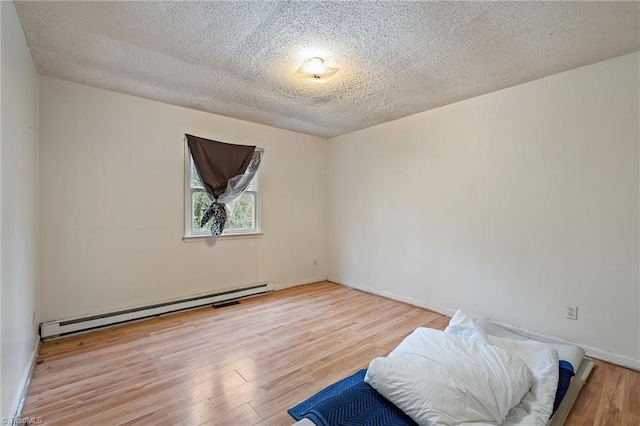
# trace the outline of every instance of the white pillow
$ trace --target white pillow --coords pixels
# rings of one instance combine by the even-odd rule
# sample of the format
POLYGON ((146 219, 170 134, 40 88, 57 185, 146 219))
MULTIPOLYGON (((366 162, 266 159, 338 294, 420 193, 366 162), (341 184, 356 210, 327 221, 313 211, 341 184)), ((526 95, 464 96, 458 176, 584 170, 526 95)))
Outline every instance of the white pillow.
POLYGON ((420 425, 456 425, 467 422, 502 423, 511 408, 519 402, 529 389, 532 373, 522 361, 503 349, 477 340, 471 341, 463 337, 427 328, 419 328, 410 335, 386 358, 376 358, 370 363, 365 381, 420 425))
POLYGON ((504 349, 523 360, 532 372, 531 389, 515 407, 511 410, 504 423, 506 425, 523 425, 544 424, 551 417, 559 378, 558 359, 558 353, 556 349, 544 343, 530 340, 523 341, 491 336, 487 336, 491 343, 504 349))
POLYGON ((463 337, 469 340, 487 342, 487 336, 484 328, 480 326, 474 318, 468 315, 463 310, 458 310, 451 319, 445 331, 445 332, 463 337))
POLYGON ((546 423, 551 415, 557 387, 559 373, 558 368, 558 348, 562 346, 563 352, 567 353, 567 345, 549 345, 541 342, 533 341, 498 326, 484 319, 477 320, 458 310, 445 331, 471 339, 477 339, 482 336, 491 343, 504 349, 521 359, 529 368, 532 372, 531 387, 529 391, 516 406, 511 409, 504 422, 504 426, 527 426, 546 423))

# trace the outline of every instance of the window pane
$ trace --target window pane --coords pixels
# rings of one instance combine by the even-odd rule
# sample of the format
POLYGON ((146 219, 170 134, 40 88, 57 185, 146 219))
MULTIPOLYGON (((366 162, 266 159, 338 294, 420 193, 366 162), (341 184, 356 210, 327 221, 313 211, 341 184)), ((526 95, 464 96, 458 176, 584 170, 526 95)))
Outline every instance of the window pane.
MULTIPOLYGON (((229 212, 225 229, 230 231, 239 230, 251 230, 255 229, 255 193, 249 192, 245 192, 235 200, 227 205, 229 212)), ((209 198, 203 190, 194 190, 192 198, 193 213, 192 224, 192 233, 208 232, 210 229, 210 222, 203 227, 199 226, 204 212, 209 206, 211 202, 209 198)))
POLYGON ((209 198, 203 190, 201 191, 194 191, 192 197, 192 206, 193 211, 192 226, 192 232, 196 233, 206 231, 210 225, 208 224, 203 227, 200 226, 200 222, 202 219, 203 213, 210 204, 211 202, 209 198))
POLYGON ((255 228, 255 194, 250 192, 245 192, 231 203, 227 205, 230 212, 225 229, 232 230, 246 230, 255 228))
POLYGON ((192 159, 191 162, 191 187, 194 188, 202 188, 204 187, 202 181, 201 181, 194 164, 192 159))

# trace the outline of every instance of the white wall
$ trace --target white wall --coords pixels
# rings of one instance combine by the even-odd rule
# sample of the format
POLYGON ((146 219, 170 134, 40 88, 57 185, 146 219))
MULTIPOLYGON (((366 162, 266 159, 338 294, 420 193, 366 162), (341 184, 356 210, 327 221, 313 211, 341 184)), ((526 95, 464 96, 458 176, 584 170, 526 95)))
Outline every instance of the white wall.
POLYGON ((40 99, 40 138, 42 320, 46 321, 102 312, 267 281, 282 286, 326 279, 325 205, 327 140, 56 80, 42 78, 40 99), (205 241, 187 242, 182 241, 184 209, 184 133, 239 144, 254 144, 265 148, 260 181, 263 237, 243 239, 220 239, 214 244, 205 241))
POLYGON ((0 418, 13 416, 26 381, 38 340, 37 328, 32 318, 38 303, 38 255, 39 249, 38 226, 38 153, 37 148, 38 126, 38 76, 19 21, 12 2, 1 2, 1 116, 2 123, 0 135, 1 229, 0 295, 1 319, 1 379, 0 418))
POLYGON ((613 359, 640 367, 639 195, 639 53, 635 53, 331 139, 329 149, 329 279, 391 296, 448 313, 458 308, 511 325, 590 346, 593 350, 609 352, 613 359), (578 321, 564 319, 566 304, 579 305, 578 321))

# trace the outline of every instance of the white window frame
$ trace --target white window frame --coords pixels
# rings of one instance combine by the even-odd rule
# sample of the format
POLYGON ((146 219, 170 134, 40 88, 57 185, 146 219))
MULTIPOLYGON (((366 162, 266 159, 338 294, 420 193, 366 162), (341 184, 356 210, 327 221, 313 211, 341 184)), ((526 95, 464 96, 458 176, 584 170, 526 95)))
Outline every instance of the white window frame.
MULTIPOLYGON (((192 176, 192 157, 186 141, 185 140, 184 183, 184 195, 185 215, 183 240, 194 240, 212 238, 209 231, 194 232, 192 228, 193 210, 193 193, 197 188, 191 188, 192 176)), ((255 201, 254 210, 255 220, 253 229, 243 230, 229 230, 225 229, 222 234, 217 238, 238 238, 257 237, 262 235, 261 224, 260 199, 259 176, 260 172, 258 171, 254 179, 254 184, 255 190, 245 192, 253 192, 255 201)), ((262 148, 258 148, 259 151, 263 152, 262 148)))

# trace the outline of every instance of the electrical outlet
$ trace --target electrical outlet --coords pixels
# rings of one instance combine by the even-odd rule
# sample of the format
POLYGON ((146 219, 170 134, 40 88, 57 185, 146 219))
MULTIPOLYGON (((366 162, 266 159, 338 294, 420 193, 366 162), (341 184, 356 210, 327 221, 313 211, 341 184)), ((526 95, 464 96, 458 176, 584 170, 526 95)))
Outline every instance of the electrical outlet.
POLYGON ((574 305, 568 305, 566 308, 566 318, 569 319, 573 320, 577 320, 578 312, 578 307, 574 305))
POLYGON ((36 325, 36 312, 35 310, 36 309, 32 310, 32 325, 36 325))

